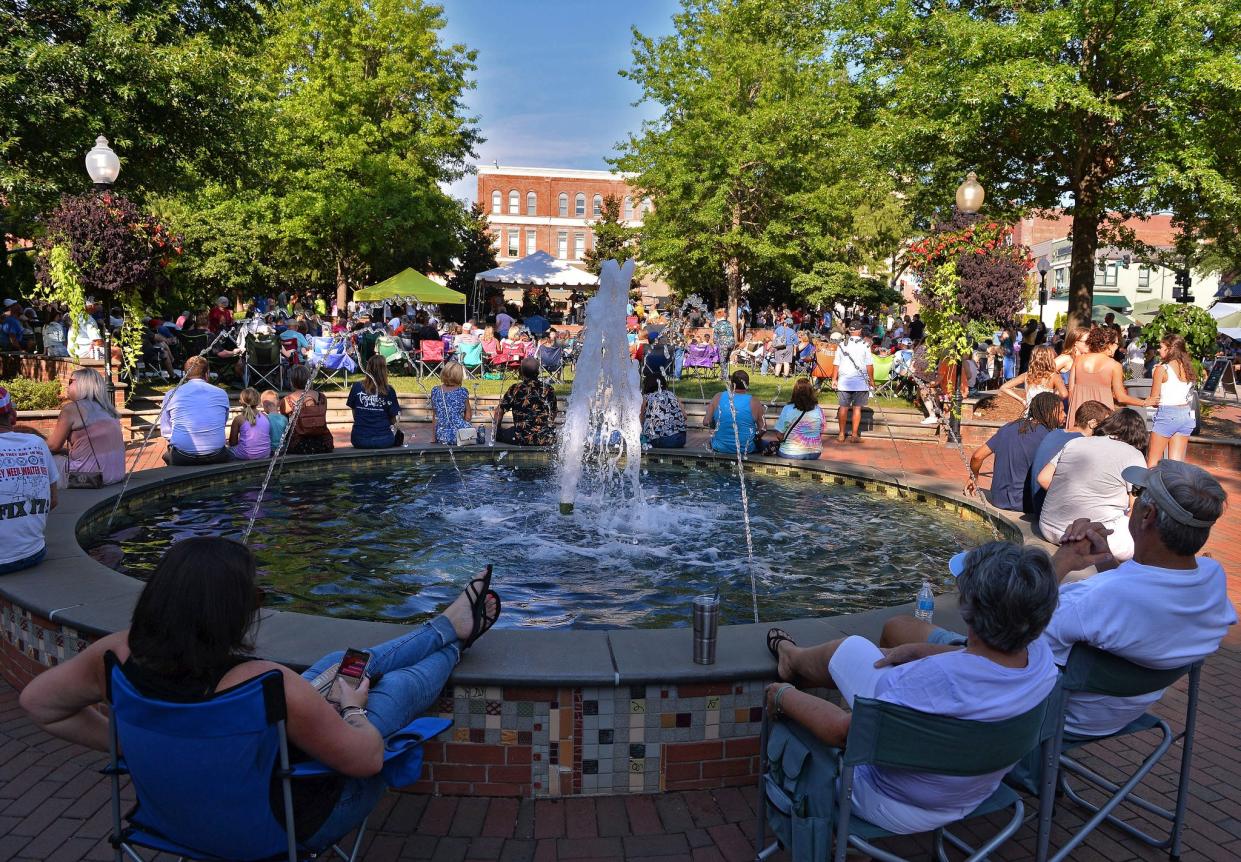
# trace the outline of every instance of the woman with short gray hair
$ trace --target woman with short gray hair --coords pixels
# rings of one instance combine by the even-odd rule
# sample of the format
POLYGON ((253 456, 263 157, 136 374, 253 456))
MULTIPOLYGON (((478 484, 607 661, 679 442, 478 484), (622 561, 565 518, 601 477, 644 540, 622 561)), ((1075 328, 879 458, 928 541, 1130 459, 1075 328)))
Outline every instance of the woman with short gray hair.
MULTIPOLYGON (((835 686, 851 707, 856 696, 871 698, 935 715, 972 721, 997 722, 1023 715, 1043 702, 1054 688, 1058 674, 1049 645, 1039 636, 1050 621, 1058 602, 1057 581, 1050 557, 1042 549, 995 541, 953 558, 949 567, 959 587, 961 613, 969 628, 964 640, 954 637, 882 650, 858 636, 801 649, 781 629, 772 629, 767 636, 781 680, 798 679, 810 687, 835 686)), ((858 766, 854 776, 852 802, 856 812, 870 822, 901 835, 929 831, 963 818, 995 790, 1007 769, 980 776, 953 776, 858 766)), ((843 747, 849 732, 851 714, 784 681, 768 687, 768 706, 774 718, 790 717, 830 746, 843 747)))

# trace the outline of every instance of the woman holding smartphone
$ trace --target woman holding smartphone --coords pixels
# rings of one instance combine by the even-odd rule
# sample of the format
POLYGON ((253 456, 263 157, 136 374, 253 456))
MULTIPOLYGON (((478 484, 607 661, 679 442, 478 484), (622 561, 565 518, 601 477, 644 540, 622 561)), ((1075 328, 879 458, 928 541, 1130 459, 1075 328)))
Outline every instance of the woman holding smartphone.
POLYGON ((326 656, 302 674, 250 654, 260 606, 253 553, 241 543, 218 537, 183 539, 167 550, 139 597, 129 629, 102 637, 72 659, 40 674, 22 691, 21 704, 38 724, 53 735, 102 751, 108 751, 108 720, 96 707, 105 700, 107 685, 106 654, 114 653, 127 677, 145 697, 184 703, 199 702, 275 669, 283 675, 291 759, 315 759, 340 774, 292 783, 297 839, 309 849, 323 850, 360 825, 386 789, 380 773, 385 739, 425 712, 437 698, 462 652, 493 626, 500 613, 500 599, 490 588, 490 567, 435 619, 403 636, 369 649, 368 672, 354 686, 335 673, 345 652, 326 656), (327 699, 311 683, 319 676, 331 681, 327 699))

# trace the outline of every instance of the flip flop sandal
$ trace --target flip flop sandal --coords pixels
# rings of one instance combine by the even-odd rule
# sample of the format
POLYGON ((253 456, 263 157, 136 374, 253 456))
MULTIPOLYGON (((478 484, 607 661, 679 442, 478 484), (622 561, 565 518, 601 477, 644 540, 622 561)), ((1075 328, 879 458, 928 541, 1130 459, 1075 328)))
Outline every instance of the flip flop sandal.
POLYGON ((778 645, 782 642, 787 642, 794 646, 798 645, 785 630, 778 628, 771 628, 767 634, 766 643, 768 650, 778 662, 779 658, 778 645))
POLYGON ((484 594, 471 604, 474 619, 474 623, 471 635, 462 645, 462 650, 467 649, 492 628, 500 616, 502 608, 501 600, 498 594, 491 590, 487 590, 484 594), (493 598, 495 602, 495 609, 494 614, 488 615, 487 610, 487 597, 493 598))

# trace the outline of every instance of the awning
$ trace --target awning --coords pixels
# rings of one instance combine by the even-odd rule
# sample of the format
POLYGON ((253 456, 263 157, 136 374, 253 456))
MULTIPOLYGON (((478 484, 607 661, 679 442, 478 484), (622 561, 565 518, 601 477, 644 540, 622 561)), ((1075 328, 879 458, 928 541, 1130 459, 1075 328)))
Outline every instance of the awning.
POLYGON ((1241 300, 1241 282, 1236 282, 1227 284, 1221 283, 1215 294, 1215 298, 1223 300, 1228 299, 1237 300, 1241 300))
POLYGON ((379 283, 356 291, 353 298, 358 301, 381 301, 389 299, 413 299, 425 304, 466 304, 466 295, 435 282, 411 268, 406 269, 379 283))
POLYGON ((573 287, 594 286, 598 285, 598 277, 588 272, 574 267, 565 262, 554 258, 546 252, 539 251, 506 265, 480 273, 475 276, 475 283, 492 283, 516 285, 538 285, 550 287, 573 287))
POLYGON ((1132 303, 1123 295, 1103 295, 1096 293, 1093 298, 1093 306, 1122 311, 1126 311, 1131 307, 1132 303))
POLYGON ((1106 314, 1111 313, 1113 316, 1113 322, 1118 325, 1123 327, 1127 327, 1134 324, 1134 320, 1123 312, 1117 311, 1112 311, 1105 307, 1095 306, 1092 312, 1092 320, 1099 323, 1106 323, 1106 314))

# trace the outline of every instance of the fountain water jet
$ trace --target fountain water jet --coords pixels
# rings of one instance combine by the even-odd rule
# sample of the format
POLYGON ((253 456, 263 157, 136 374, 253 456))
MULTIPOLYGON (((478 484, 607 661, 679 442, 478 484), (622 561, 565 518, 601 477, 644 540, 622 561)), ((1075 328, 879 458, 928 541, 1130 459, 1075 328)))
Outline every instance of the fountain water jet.
POLYGON ((598 293, 587 302, 582 351, 577 363, 561 436, 559 456, 560 513, 571 514, 579 494, 601 491, 624 502, 640 502, 640 410, 642 401, 638 364, 630 355, 626 329, 626 305, 635 263, 631 258, 622 267, 612 260, 603 262, 598 293))

